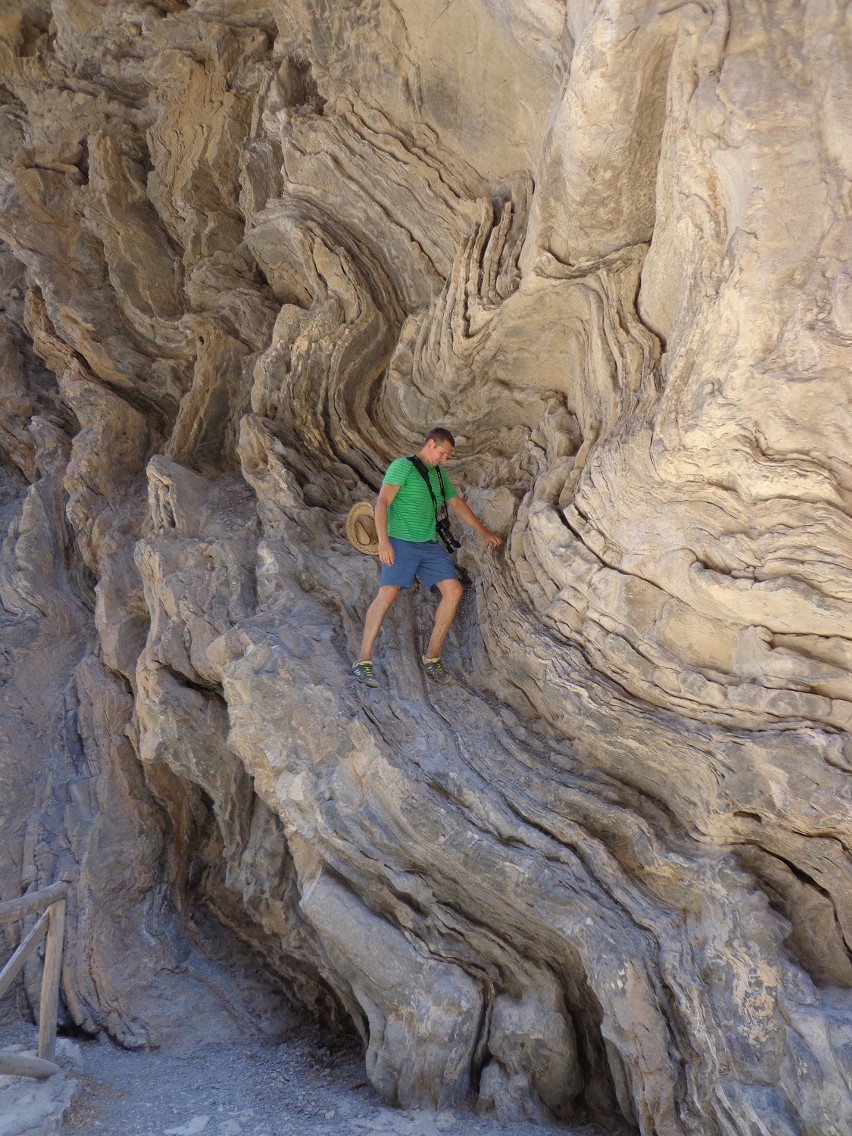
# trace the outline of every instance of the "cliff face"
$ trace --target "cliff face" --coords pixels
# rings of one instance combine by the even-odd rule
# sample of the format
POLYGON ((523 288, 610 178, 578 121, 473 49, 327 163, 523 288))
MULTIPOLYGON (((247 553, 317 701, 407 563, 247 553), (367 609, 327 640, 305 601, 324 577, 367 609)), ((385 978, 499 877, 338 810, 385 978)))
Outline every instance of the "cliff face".
POLYGON ((618 1116, 657 1136, 838 1135, 852 1127, 852 890, 849 871, 852 678, 849 371, 852 338, 850 29, 844 0, 660 3, 656 0, 275 0, 21 1, 0 15, 0 417, 3 640, 0 896, 62 878, 74 885, 62 994, 71 1020, 130 1044, 154 1043, 195 1027, 220 1033, 282 1011, 231 962, 238 939, 280 980, 286 1000, 363 1033, 369 1077, 390 1103, 447 1105, 467 1097, 505 1117, 618 1116), (427 687, 416 664, 433 603, 417 591, 396 605, 380 639, 378 691, 355 687, 347 672, 376 583, 375 563, 344 540, 347 509, 376 491, 389 458, 412 451, 434 423, 457 434, 453 477, 505 546, 486 558, 468 537, 460 559, 474 577, 445 656, 460 680, 450 689, 427 687))

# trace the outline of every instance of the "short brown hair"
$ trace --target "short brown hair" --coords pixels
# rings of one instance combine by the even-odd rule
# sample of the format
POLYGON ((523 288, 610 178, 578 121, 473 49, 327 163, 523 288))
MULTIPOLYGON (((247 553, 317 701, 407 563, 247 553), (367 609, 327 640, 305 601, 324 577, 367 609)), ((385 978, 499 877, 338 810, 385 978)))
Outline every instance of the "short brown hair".
POLYGON ((438 443, 442 442, 447 443, 454 448, 456 444, 453 436, 450 431, 442 427, 437 427, 430 430, 424 439, 424 445, 431 441, 438 443))

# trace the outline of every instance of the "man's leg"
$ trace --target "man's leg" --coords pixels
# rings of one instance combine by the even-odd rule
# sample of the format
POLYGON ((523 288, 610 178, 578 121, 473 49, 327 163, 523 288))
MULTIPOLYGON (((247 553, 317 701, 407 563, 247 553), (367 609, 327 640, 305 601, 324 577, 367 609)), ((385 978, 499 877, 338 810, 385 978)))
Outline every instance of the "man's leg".
POLYGON ((359 657, 359 661, 371 660, 373 647, 383 621, 387 612, 397 597, 401 587, 385 585, 380 587, 377 595, 366 613, 365 622, 359 657))
POLYGON ((425 655, 426 659, 435 659, 439 657, 442 646, 454 618, 463 593, 463 588, 459 581, 454 578, 439 581, 434 585, 439 591, 441 598, 435 613, 433 629, 425 655))

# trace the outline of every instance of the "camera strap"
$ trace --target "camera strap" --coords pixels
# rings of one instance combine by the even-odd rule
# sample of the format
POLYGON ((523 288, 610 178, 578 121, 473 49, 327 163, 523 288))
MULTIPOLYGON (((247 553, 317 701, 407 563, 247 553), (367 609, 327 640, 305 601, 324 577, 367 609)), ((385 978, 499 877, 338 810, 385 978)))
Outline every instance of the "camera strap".
POLYGON ((408 459, 419 473, 425 482, 434 508, 436 519, 443 515, 445 518, 447 514, 447 506, 446 495, 443 478, 439 467, 435 467, 438 476, 442 499, 442 504, 439 510, 439 508, 427 469, 425 465, 419 457, 415 456, 409 456, 408 459))
MULTIPOLYGON (((412 455, 407 458, 425 481, 435 511, 436 525, 443 519, 449 525, 446 494, 443 476, 439 467, 435 467, 438 476, 442 499, 442 504, 440 510, 434 493, 426 466, 419 457, 412 455)), ((471 586, 471 578, 463 566, 456 564, 455 569, 462 584, 466 587, 471 586)), ((458 545, 457 543, 455 548, 447 544, 444 534, 439 532, 442 542, 452 557, 458 545)))

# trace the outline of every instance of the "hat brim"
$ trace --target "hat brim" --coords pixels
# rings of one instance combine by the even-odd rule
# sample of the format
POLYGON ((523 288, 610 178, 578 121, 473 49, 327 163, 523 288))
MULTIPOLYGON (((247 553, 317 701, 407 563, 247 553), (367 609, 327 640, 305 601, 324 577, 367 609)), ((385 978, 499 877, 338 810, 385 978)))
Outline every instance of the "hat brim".
POLYGON ((350 510, 347 516, 345 529, 347 540, 357 550, 366 554, 378 556, 378 540, 372 504, 368 502, 358 502, 350 510))

